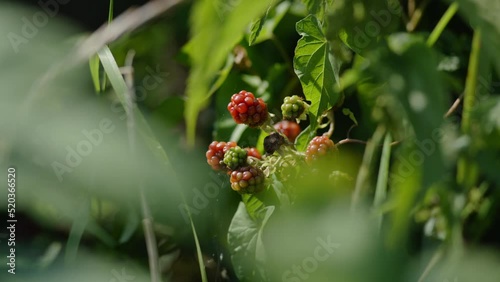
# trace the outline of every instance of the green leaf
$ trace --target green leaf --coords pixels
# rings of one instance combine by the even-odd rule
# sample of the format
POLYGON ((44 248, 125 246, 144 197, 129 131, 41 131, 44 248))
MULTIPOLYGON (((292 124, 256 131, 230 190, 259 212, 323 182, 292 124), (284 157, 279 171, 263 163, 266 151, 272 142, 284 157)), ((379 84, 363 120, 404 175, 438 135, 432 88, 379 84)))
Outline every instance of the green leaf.
POLYGON ((254 43, 255 45, 256 40, 259 36, 262 29, 264 23, 268 15, 268 13, 266 13, 264 17, 258 19, 252 23, 248 40, 249 46, 252 46, 254 43))
POLYGON ((307 146, 311 140, 315 137, 316 133, 316 130, 313 130, 311 126, 308 126, 302 131, 296 139, 295 142, 295 146, 298 152, 303 152, 306 150, 307 146))
POLYGON ((244 203, 248 213, 253 220, 259 221, 263 219, 265 209, 269 206, 273 206, 279 204, 279 200, 276 193, 274 189, 274 179, 268 179, 267 181, 266 188, 262 192, 255 194, 242 194, 242 200, 244 203))
POLYGON ((194 145, 196 126, 199 111, 208 104, 210 95, 210 86, 228 55, 236 44, 241 40, 246 28, 251 21, 261 15, 269 5, 269 1, 260 1, 242 0, 235 3, 232 1, 217 1, 215 5, 213 1, 199 1, 195 2, 191 15, 191 33, 193 37, 184 50, 189 55, 192 66, 188 80, 186 92, 187 98, 185 111, 185 115, 187 126, 187 137, 189 145, 194 145))
POLYGON ((325 10, 326 6, 330 4, 333 0, 302 0, 302 1, 306 6, 309 13, 314 15, 319 18, 322 19, 325 14, 325 10))
POLYGON ((210 89, 208 96, 212 96, 221 86, 227 78, 231 70, 234 63, 234 56, 231 54, 229 54, 225 65, 219 72, 216 80, 210 89))
POLYGON ((473 27, 480 28, 483 34, 481 47, 484 48, 490 59, 495 65, 497 73, 500 73, 500 58, 498 55, 498 46, 500 46, 500 21, 498 21, 498 16, 500 13, 500 1, 482 0, 458 0, 459 6, 459 12, 466 17, 473 27))
POLYGON ((265 205, 263 201, 256 195, 250 194, 243 194, 242 196, 242 200, 245 205, 247 212, 253 220, 258 220, 259 214, 259 213, 265 209, 265 205))
POLYGON ((270 134, 266 132, 262 130, 261 130, 260 134, 257 140, 256 147, 259 152, 263 153, 265 152, 264 147, 264 139, 270 134))
POLYGON ((317 125, 317 120, 324 112, 332 107, 336 103, 340 96, 335 90, 335 79, 338 75, 340 65, 335 60, 330 51, 330 46, 322 31, 321 25, 315 16, 310 15, 297 23, 296 27, 297 31, 302 37, 299 41, 295 50, 294 67, 296 73, 302 85, 304 94, 311 103, 309 110, 311 119, 310 121, 312 129, 315 130, 317 125))
POLYGON ((292 3, 286 1, 281 3, 274 8, 268 10, 264 16, 255 21, 252 25, 249 36, 248 40, 249 46, 271 39, 274 35, 274 30, 288 11, 292 3))
POLYGON ((269 281, 265 272, 266 258, 266 254, 262 238, 263 229, 274 211, 275 207, 271 206, 265 208, 262 221, 256 222, 250 217, 244 204, 241 201, 230 225, 228 233, 228 243, 231 255, 231 260, 235 268, 235 272, 240 281, 269 281))

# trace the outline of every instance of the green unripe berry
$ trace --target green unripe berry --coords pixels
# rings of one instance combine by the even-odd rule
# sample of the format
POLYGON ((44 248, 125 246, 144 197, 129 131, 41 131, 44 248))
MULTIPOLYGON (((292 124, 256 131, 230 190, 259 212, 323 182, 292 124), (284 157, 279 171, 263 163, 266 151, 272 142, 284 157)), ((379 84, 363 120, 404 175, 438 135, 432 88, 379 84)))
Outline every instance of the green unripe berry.
POLYGON ((284 119, 292 120, 297 119, 305 119, 305 112, 309 105, 304 102, 299 96, 295 95, 287 97, 285 97, 283 103, 281 107, 282 113, 284 119))
POLYGON ((235 146, 237 147, 231 148, 225 153, 224 157, 223 162, 229 169, 233 170, 243 166, 247 165, 247 151, 239 146, 235 146))

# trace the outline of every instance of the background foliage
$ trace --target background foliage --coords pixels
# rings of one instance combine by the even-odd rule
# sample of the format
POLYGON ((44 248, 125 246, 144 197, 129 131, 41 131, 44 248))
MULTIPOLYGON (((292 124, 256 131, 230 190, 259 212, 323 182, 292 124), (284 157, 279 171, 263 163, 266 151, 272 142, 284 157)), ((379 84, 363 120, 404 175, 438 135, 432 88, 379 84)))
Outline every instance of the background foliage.
MULTIPOLYGON (((1 281, 461 281, 498 281, 500 230, 495 224, 500 218, 500 76, 500 28, 498 0, 417 1, 377 0, 368 1, 318 0, 256 1, 236 0, 166 1, 152 1, 120 15, 108 10, 109 24, 89 34, 56 12, 52 15, 41 6, 28 8, 12 2, 0 1, 0 73, 1 97, 0 144, 1 168, 15 166, 18 172, 16 201, 16 275, 9 274, 7 263, 0 264, 1 281), (280 106, 285 96, 300 95, 310 104, 307 120, 301 121, 302 132, 294 146, 301 153, 313 137, 329 131, 327 113, 335 112, 332 138, 340 152, 314 171, 304 166, 280 167, 269 177, 267 190, 261 195, 240 195, 231 190, 226 175, 212 172, 204 159, 210 141, 237 141, 241 147, 255 146, 262 151, 266 131, 235 124, 226 108, 231 96, 244 88, 266 101, 275 123, 281 118, 280 106), (103 123, 113 130, 103 130, 103 123)), ((0 236, 0 253, 8 253, 4 228, 0 236)), ((1 200, 7 198, 7 189, 0 189, 1 200)), ((2 183, 8 182, 3 171, 2 183)))

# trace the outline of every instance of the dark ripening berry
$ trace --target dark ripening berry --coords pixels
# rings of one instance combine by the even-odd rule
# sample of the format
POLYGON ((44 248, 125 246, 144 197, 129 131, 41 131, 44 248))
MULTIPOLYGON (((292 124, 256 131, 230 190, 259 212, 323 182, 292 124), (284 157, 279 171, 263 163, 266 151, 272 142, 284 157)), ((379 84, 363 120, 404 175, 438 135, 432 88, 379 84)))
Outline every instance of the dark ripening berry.
POLYGON ((238 169, 231 172, 230 178, 231 188, 236 191, 240 193, 244 193, 253 194, 257 193, 263 190, 265 186, 265 176, 263 172, 258 168, 250 166, 246 166, 238 169))
POLYGON ((284 101, 281 107, 283 118, 284 119, 292 120, 299 119, 305 119, 305 115, 303 115, 305 111, 308 106, 299 96, 295 95, 292 96, 284 98, 284 101))
POLYGON ((237 146, 236 142, 222 142, 214 141, 209 145, 209 149, 206 153, 207 163, 215 170, 227 170, 227 166, 223 163, 224 155, 229 149, 237 146))
POLYGON ((258 127, 262 125, 267 121, 268 117, 268 113, 267 106, 264 101, 260 98, 255 98, 253 94, 244 90, 232 95, 231 100, 227 107, 228 110, 236 123, 241 124, 246 124, 251 127, 258 127))
POLYGON ((285 144, 285 138, 281 135, 278 133, 273 133, 264 138, 264 149, 267 154, 272 154, 276 151, 279 150, 282 145, 285 144))
POLYGON ((284 120, 275 124, 274 127, 277 131, 283 134, 287 137, 290 142, 294 142, 297 136, 300 134, 301 130, 299 124, 293 121, 284 120))
POLYGON ((237 147, 231 148, 225 153, 223 162, 229 169, 233 170, 243 166, 247 165, 247 151, 238 146, 235 146, 237 147))
POLYGON ((328 136, 315 136, 310 142, 306 150, 306 157, 305 159, 308 164, 310 164, 316 160, 322 157, 333 153, 336 149, 332 140, 330 140, 328 136))
POLYGON ((245 149, 247 152, 248 156, 254 157, 255 158, 260 159, 262 158, 260 152, 256 149, 258 148, 250 147, 249 148, 245 148, 245 149))

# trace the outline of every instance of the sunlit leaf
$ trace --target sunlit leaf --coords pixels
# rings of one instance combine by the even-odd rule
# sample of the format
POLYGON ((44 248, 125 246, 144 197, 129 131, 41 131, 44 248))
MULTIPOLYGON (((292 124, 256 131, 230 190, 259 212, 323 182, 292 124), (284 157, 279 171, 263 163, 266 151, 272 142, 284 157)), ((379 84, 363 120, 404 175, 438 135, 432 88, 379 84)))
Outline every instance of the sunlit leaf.
POLYGON ((336 103, 339 98, 339 93, 335 91, 335 78, 338 73, 340 65, 335 60, 331 53, 329 44, 322 31, 321 24, 315 16, 310 15, 297 23, 296 27, 297 31, 302 37, 299 41, 295 50, 294 65, 295 71, 301 82, 304 94, 311 103, 309 110, 311 119, 311 126, 314 130, 317 125, 317 120, 324 112, 332 107, 336 103))

